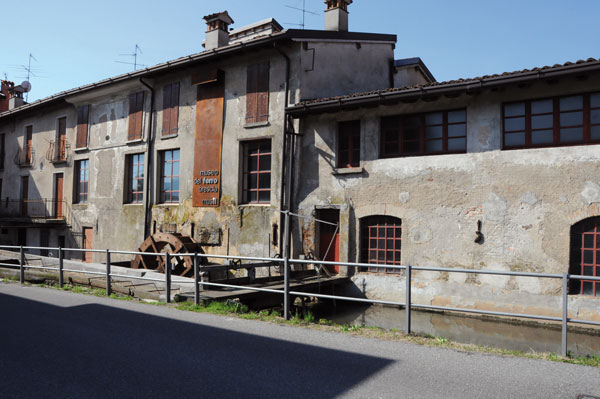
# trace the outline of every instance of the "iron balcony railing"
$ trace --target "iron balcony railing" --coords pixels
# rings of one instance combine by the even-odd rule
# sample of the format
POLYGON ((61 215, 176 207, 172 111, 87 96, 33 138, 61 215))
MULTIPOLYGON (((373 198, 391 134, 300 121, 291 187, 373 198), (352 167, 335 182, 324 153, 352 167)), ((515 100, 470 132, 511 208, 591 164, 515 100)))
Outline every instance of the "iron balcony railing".
POLYGON ((54 220, 62 220, 68 223, 70 220, 70 210, 66 201, 49 198, 19 200, 7 199, 0 202, 0 218, 24 218, 31 219, 54 220))
POLYGON ((53 163, 67 162, 70 152, 71 146, 64 137, 56 141, 51 141, 48 150, 46 154, 46 159, 53 163))
POLYGON ((35 149, 28 147, 24 148, 20 148, 15 156, 14 161, 17 166, 22 167, 29 167, 34 164, 35 156, 35 149))

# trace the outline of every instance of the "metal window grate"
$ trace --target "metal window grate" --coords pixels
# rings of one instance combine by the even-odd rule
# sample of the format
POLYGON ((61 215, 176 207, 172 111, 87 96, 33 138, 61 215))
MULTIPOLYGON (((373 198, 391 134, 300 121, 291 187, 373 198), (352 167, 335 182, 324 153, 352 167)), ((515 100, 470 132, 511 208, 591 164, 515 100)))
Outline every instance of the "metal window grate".
MULTIPOLYGON (((600 276, 600 229, 597 224, 585 229, 581 234, 581 263, 580 274, 583 276, 591 276, 596 277, 600 276)), ((586 280, 582 280, 580 293, 585 295, 600 296, 600 282, 586 280)))
MULTIPOLYGON (((388 216, 375 216, 367 217, 362 223, 362 241, 361 262, 366 263, 389 265, 401 265, 401 220, 397 218, 388 216)), ((366 271, 374 272, 398 273, 400 269, 393 269, 384 267, 370 266, 366 271)))
POLYGON ((243 198, 245 203, 270 203, 271 183, 271 140, 261 140, 259 141, 253 141, 244 143, 245 162, 244 185, 244 194, 243 198))

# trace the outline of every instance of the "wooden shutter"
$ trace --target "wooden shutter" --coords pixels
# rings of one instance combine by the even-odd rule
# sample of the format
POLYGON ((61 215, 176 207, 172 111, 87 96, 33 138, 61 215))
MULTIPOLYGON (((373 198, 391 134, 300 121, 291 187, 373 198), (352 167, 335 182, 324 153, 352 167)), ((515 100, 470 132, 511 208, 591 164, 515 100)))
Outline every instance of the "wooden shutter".
POLYGON ((247 69, 247 88, 246 103, 247 101, 246 122, 248 124, 257 122, 257 112, 258 98, 257 94, 258 80, 258 65, 249 65, 247 69))
POLYGON ((171 111, 170 113, 171 105, 171 97, 172 85, 171 84, 164 86, 163 97, 163 109, 162 116, 163 120, 162 135, 168 135, 170 132, 170 123, 171 111))
POLYGON ((76 144, 76 148, 83 148, 87 147, 87 138, 89 118, 89 105, 86 105, 78 107, 77 112, 77 123, 76 144))
POLYGON ((268 121, 269 107, 269 62, 257 65, 257 122, 264 122, 268 121))
POLYGON ((144 96, 144 91, 139 91, 141 92, 134 93, 129 96, 129 119, 128 140, 134 140, 141 139, 142 135, 142 125, 143 115, 142 115, 144 96))
POLYGON ((173 83, 165 86, 163 94, 163 121, 162 134, 165 135, 176 134, 178 131, 178 119, 179 97, 179 83, 173 83))

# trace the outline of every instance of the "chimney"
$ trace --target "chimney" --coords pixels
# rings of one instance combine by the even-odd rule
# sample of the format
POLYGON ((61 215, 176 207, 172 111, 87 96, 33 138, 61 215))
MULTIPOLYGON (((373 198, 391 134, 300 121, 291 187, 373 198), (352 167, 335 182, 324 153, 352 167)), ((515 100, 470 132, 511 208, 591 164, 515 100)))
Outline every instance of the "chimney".
POLYGON ((13 86, 14 88, 14 83, 7 80, 1 80, 0 83, 0 113, 9 110, 9 91, 13 86))
POLYGON ((229 45, 229 25, 234 23, 227 11, 223 11, 223 12, 211 14, 204 17, 207 25, 207 31, 204 46, 206 51, 229 45))
POLYGON ((352 0, 325 0, 326 7, 325 16, 325 30, 330 31, 341 31, 348 32, 348 5, 354 1, 352 0))

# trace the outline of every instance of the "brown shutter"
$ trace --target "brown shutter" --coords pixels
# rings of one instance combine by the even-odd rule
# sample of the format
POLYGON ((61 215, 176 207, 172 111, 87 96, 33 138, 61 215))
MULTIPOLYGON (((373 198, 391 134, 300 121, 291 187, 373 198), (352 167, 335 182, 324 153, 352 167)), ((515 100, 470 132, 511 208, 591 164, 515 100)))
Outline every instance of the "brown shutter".
POLYGON ((143 110, 144 95, 143 91, 137 93, 136 116, 136 126, 135 139, 141 139, 142 135, 143 110))
POLYGON ((173 83, 171 90, 171 100, 170 105, 171 103, 170 116, 170 127, 169 134, 176 134, 178 131, 178 119, 179 97, 179 93, 180 83, 173 83))
POLYGON ((257 80, 258 65, 249 65, 247 69, 247 89, 246 100, 247 104, 246 119, 246 123, 253 123, 257 122, 257 109, 258 103, 257 90, 258 84, 257 80))
POLYGON ((128 140, 134 140, 135 138, 136 116, 136 94, 134 93, 129 96, 129 117, 128 136, 128 140))
POLYGON ((163 97, 163 109, 162 116, 163 120, 162 131, 162 135, 168 135, 170 132, 171 105, 171 97, 172 85, 171 84, 164 86, 163 97))
POLYGON ((76 144, 76 148, 83 148, 87 147, 87 137, 89 118, 89 105, 87 105, 78 107, 77 112, 77 129, 76 144))
POLYGON ((258 100, 257 109, 257 122, 264 122, 268 121, 269 105, 269 62, 257 65, 257 73, 258 77, 257 82, 257 102, 258 100))

